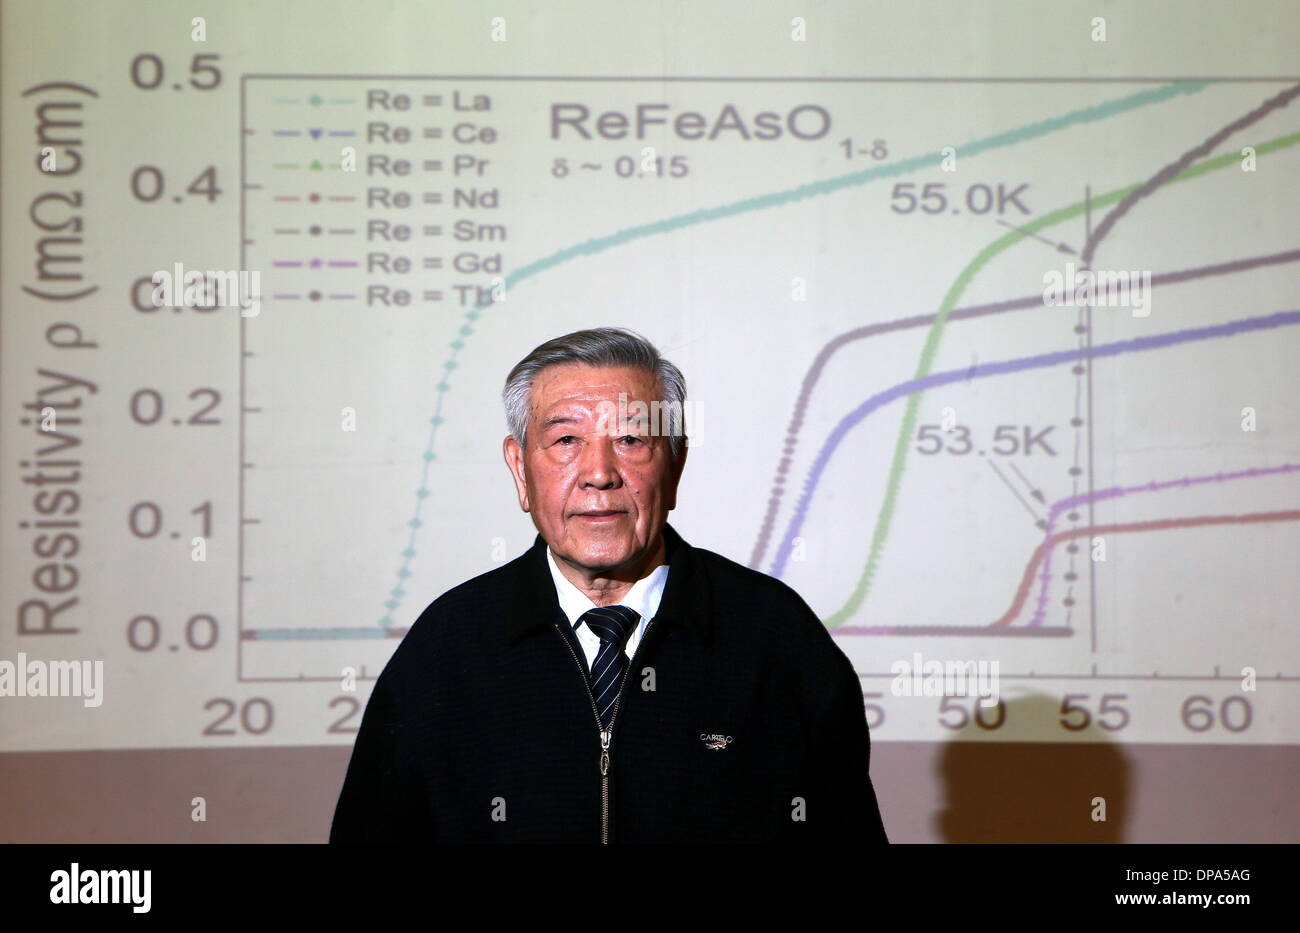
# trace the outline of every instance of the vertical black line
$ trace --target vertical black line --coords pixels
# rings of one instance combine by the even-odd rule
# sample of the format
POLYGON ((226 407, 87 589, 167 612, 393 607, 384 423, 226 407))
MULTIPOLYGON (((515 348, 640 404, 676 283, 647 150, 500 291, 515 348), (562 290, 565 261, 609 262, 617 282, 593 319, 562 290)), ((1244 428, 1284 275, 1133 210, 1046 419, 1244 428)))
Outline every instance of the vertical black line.
MULTIPOLYGON (((1095 509, 1094 447, 1093 416, 1093 367, 1091 353, 1093 338, 1093 323, 1092 306, 1090 302, 1085 308, 1086 321, 1085 326, 1086 425, 1087 453, 1087 473, 1089 526, 1096 528, 1095 509)), ((1090 637, 1091 651, 1095 656, 1097 649, 1096 576, 1096 561, 1091 559, 1091 548, 1088 547, 1090 637)), ((1087 242, 1091 243, 1091 202, 1090 185, 1085 185, 1085 212, 1087 219, 1087 242)))

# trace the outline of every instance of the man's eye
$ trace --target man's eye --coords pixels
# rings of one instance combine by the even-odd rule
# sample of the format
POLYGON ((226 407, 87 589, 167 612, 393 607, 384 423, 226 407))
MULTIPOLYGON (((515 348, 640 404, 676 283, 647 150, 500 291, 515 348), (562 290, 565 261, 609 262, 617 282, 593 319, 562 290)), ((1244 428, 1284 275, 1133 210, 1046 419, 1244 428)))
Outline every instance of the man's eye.
POLYGON ((641 439, 639 437, 631 435, 625 435, 623 440, 627 441, 629 440, 637 443, 641 443, 641 439))
POLYGON ((565 435, 558 439, 557 443, 563 443, 577 439, 572 435, 565 435))

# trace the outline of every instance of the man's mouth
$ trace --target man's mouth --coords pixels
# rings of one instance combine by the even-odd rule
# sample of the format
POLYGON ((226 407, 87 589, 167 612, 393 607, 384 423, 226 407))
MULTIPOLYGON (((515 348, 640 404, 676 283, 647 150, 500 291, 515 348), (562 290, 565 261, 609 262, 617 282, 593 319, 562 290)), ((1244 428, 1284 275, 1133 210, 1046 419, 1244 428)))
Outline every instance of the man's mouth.
POLYGON ((626 513, 620 510, 603 510, 601 511, 595 511, 579 513, 577 517, 594 521, 604 521, 611 520, 626 513))

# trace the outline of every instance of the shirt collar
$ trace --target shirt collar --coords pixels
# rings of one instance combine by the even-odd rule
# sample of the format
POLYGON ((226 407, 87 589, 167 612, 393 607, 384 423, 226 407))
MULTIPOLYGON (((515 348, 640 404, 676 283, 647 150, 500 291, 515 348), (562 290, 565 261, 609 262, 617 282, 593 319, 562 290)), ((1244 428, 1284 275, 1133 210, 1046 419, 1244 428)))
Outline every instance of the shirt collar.
MULTIPOLYGON (((689 637, 702 644, 711 639, 713 605, 710 577, 703 555, 710 553, 694 548, 679 535, 669 522, 661 527, 666 549, 665 559, 670 569, 663 588, 661 600, 654 617, 659 624, 683 625, 689 637)), ((547 542, 537 533, 532 547, 500 570, 505 571, 504 583, 508 591, 505 617, 502 621, 501 632, 504 644, 511 645, 534 630, 570 620, 558 603, 557 589, 547 568, 549 561, 547 542)))
MULTIPOLYGON (((669 571, 669 565, 665 563, 659 565, 646 576, 636 581, 620 603, 637 612, 641 619, 648 621, 654 618, 658 608, 669 571)), ((554 553, 548 545, 546 549, 548 557, 547 564, 554 582, 560 606, 574 628, 583 614, 597 605, 559 570, 554 553)))

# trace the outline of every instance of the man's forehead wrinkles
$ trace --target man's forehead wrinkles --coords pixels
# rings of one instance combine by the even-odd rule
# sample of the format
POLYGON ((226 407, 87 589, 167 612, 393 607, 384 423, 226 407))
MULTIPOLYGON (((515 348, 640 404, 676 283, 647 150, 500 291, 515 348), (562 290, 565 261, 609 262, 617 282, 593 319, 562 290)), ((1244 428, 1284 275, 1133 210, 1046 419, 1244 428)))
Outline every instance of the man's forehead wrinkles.
POLYGON ((592 413, 602 413, 607 410, 611 404, 617 405, 617 400, 600 397, 588 398, 574 397, 570 396, 541 404, 534 409, 541 418, 552 418, 566 415, 585 416, 592 413))
POLYGON ((548 423, 560 421, 574 421, 585 420, 590 412, 580 407, 568 406, 549 406, 544 409, 539 409, 538 416, 543 423, 548 423))
POLYGON ((604 392, 597 389, 600 387, 585 387, 581 389, 576 389, 556 396, 548 401, 552 405, 571 403, 579 404, 585 402, 592 401, 596 402, 616 400, 621 392, 629 394, 627 387, 615 386, 609 386, 608 388, 615 391, 604 392))
MULTIPOLYGON (((565 422, 575 422, 589 420, 588 416, 594 412, 586 409, 575 410, 571 408, 566 408, 559 410, 552 408, 546 411, 538 410, 537 415, 540 422, 546 424, 565 422)), ((649 422, 649 416, 642 412, 625 412, 620 420, 630 423, 649 422)), ((612 413, 603 409, 594 410, 595 420, 608 420, 612 413)))

